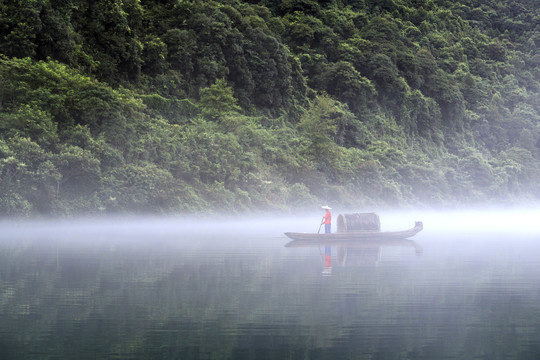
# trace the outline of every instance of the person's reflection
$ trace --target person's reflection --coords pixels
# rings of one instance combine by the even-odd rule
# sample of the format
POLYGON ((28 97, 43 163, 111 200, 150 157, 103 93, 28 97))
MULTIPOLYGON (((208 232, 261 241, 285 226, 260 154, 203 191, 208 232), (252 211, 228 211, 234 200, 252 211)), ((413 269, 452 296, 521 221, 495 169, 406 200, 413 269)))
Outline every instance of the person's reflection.
POLYGON ((324 267, 322 273, 323 276, 330 276, 332 273, 332 266, 331 251, 331 247, 329 246, 325 246, 324 263, 324 267))

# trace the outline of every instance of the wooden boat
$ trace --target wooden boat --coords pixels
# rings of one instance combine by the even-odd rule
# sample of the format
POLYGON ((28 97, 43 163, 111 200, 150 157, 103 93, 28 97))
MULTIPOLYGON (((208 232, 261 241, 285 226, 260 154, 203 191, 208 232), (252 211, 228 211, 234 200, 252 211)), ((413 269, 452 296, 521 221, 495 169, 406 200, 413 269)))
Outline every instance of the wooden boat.
POLYGON ((387 231, 383 232, 377 229, 373 230, 339 231, 339 225, 338 228, 338 232, 326 234, 312 233, 287 232, 283 233, 288 237, 294 240, 300 240, 323 241, 333 240, 352 241, 370 239, 405 239, 413 236, 423 230, 423 223, 420 221, 416 221, 414 227, 408 230, 396 231, 387 231))
POLYGON ((321 246, 334 246, 339 248, 356 249, 371 249, 369 248, 377 249, 383 247, 396 247, 413 248, 417 254, 424 252, 421 246, 413 240, 405 239, 397 239, 367 238, 360 241, 351 241, 351 239, 345 240, 333 240, 329 239, 315 240, 293 240, 284 245, 285 247, 294 248, 301 248, 321 246))

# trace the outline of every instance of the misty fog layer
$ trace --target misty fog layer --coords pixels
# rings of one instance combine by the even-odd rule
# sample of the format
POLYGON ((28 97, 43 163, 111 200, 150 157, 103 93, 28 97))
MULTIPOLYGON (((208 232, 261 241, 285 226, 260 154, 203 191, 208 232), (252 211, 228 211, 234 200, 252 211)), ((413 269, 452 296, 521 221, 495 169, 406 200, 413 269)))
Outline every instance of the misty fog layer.
MULTIPOLYGON (((134 216, 124 217, 120 216, 76 218, 72 219, 14 220, 2 220, 0 224, 3 228, 0 238, 17 238, 22 236, 47 237, 58 235, 80 234, 93 235, 122 235, 140 237, 170 235, 182 235, 186 237, 197 235, 234 234, 240 237, 258 236, 267 237, 282 237, 284 232, 291 231, 317 233, 324 211, 320 210, 302 214, 298 213, 278 216, 274 214, 262 215, 239 214, 232 216, 199 217, 191 215, 179 217, 175 216, 146 216, 134 216)), ((374 212, 379 215, 382 231, 393 231, 412 228, 415 221, 423 221, 425 230, 416 236, 422 237, 443 233, 447 235, 469 233, 498 233, 502 232, 516 235, 540 233, 540 208, 483 208, 450 211, 438 210, 385 210, 379 211, 365 210, 361 212, 374 212)), ((347 209, 343 211, 338 208, 332 210, 334 220, 332 231, 337 231, 335 224, 338 214, 351 214, 359 211, 347 209)))

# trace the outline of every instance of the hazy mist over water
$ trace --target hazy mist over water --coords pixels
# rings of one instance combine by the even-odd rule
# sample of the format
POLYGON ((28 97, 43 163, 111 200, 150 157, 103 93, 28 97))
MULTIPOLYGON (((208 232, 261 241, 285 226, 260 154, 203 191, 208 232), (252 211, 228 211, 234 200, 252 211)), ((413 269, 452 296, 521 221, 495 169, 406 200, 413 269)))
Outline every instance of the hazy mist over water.
MULTIPOLYGON (((379 211, 382 232, 413 228, 415 221, 423 221, 424 230, 411 239, 388 243, 358 242, 348 245, 317 245, 295 248, 285 247, 291 241, 283 233, 287 231, 317 233, 323 211, 283 216, 242 216, 206 219, 189 216, 167 217, 124 217, 48 220, 0 221, 0 359, 69 358, 86 359, 107 358, 154 359, 324 359, 357 358, 420 359, 540 359, 540 245, 540 208, 456 211, 379 211)), ((343 211, 333 209, 334 220, 343 211)))
MULTIPOLYGON (((0 238, 34 235, 44 237, 81 232, 88 234, 130 235, 138 237, 183 234, 187 235, 198 234, 233 233, 241 236, 252 234, 259 236, 281 237, 285 231, 308 232, 317 233, 323 212, 313 212, 308 214, 274 215, 237 215, 229 217, 198 217, 193 215, 181 216, 150 216, 144 217, 130 216, 124 217, 118 216, 63 219, 25 220, 0 220, 2 231, 0 238)), ((407 229, 414 226, 414 221, 424 221, 424 231, 417 236, 434 233, 450 235, 454 234, 482 232, 507 232, 517 234, 529 234, 540 233, 540 208, 512 209, 499 208, 471 209, 448 211, 434 210, 374 211, 381 217, 381 231, 390 231, 407 229)), ((336 232, 335 221, 339 213, 352 213, 353 211, 342 212, 334 208, 332 232, 336 232)))

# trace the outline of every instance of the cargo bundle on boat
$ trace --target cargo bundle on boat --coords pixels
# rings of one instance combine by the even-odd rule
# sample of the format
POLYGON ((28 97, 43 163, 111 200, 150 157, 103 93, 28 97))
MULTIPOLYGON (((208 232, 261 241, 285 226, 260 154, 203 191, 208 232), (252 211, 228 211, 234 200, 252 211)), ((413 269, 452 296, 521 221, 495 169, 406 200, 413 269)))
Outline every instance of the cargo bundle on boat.
POLYGON ((286 232, 285 235, 294 240, 325 240, 351 240, 374 239, 403 239, 411 237, 423 230, 423 223, 417 220, 414 227, 406 230, 396 231, 388 231, 382 232, 379 217, 376 213, 354 213, 352 214, 340 214, 337 219, 337 232, 333 233, 308 233, 286 232))

